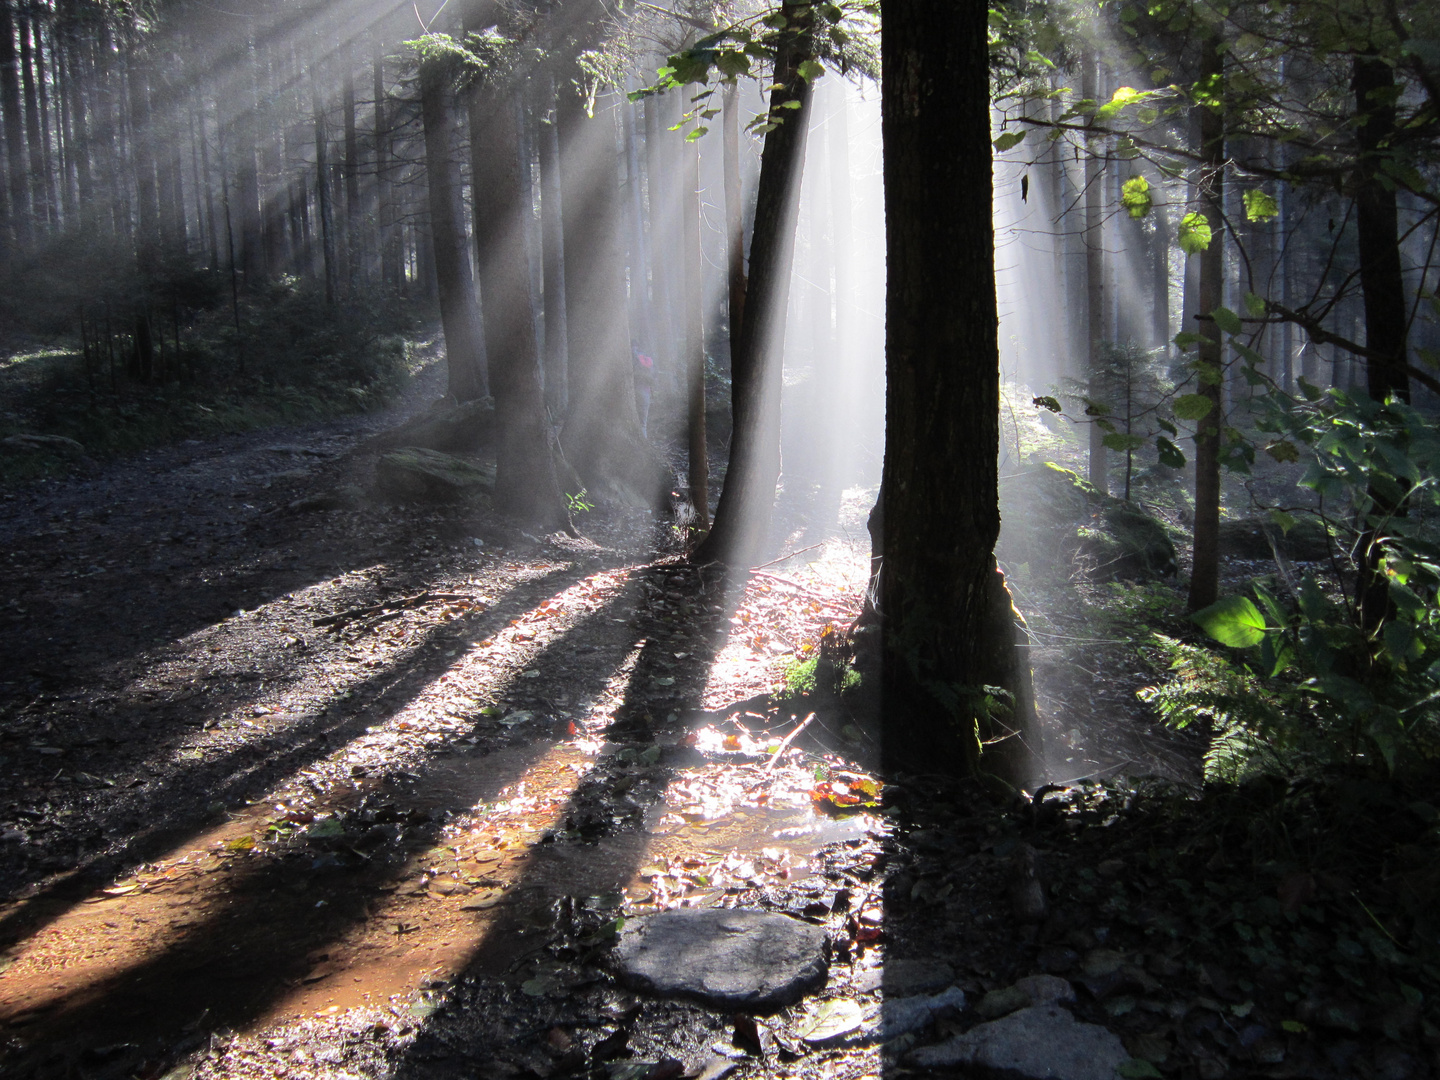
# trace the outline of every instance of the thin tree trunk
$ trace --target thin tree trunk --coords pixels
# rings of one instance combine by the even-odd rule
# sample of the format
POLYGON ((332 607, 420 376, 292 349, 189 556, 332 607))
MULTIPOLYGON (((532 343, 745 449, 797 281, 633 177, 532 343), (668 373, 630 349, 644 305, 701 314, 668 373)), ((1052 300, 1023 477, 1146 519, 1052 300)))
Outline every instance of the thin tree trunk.
POLYGON ((547 74, 536 82, 541 87, 543 120, 538 127, 541 203, 544 333, 544 367, 546 402, 552 417, 564 416, 568 407, 568 367, 563 218, 558 127, 555 111, 555 92, 553 78, 547 74))
MULTIPOLYGON (((1087 140, 1085 166, 1085 255, 1087 311, 1087 395, 1091 402, 1102 406, 1108 404, 1104 377, 1105 299, 1104 207, 1103 190, 1104 173, 1100 157, 1103 151, 1099 140, 1087 140)), ((1088 426, 1088 480, 1103 493, 1108 493, 1108 454, 1103 442, 1105 431, 1093 418, 1088 426)), ((1087 53, 1082 58, 1082 98, 1098 101, 1098 63, 1093 54, 1087 53)))
POLYGON ((345 203, 342 230, 342 265, 340 280, 345 294, 349 295, 355 287, 361 255, 360 227, 361 223, 359 144, 356 117, 356 98, 353 57, 348 45, 341 47, 340 56, 345 66, 342 95, 342 111, 344 130, 344 160, 343 164, 345 203))
POLYGON ((739 135, 739 83, 730 83, 724 88, 722 99, 722 114, 724 169, 724 186, 727 232, 727 308, 732 354, 743 323, 747 279, 744 256, 744 212, 739 135))
POLYGON ((326 305, 332 307, 336 303, 338 271, 331 200, 328 151, 328 133, 318 79, 312 72, 311 95, 316 165, 316 179, 323 268, 324 293, 326 305))
POLYGON ((374 135, 381 280, 388 289, 400 291, 403 276, 400 228, 397 223, 393 177, 391 115, 385 81, 383 44, 378 38, 374 45, 372 64, 374 103, 374 135))
POLYGON ((150 119, 148 64, 132 51, 130 56, 128 93, 129 119, 132 135, 131 155, 136 203, 136 248, 141 274, 147 277, 158 270, 162 245, 154 145, 149 133, 150 119))
MULTIPOLYGON (((1352 83, 1358 114, 1366 118, 1356 131, 1359 152, 1356 215, 1360 281, 1362 286, 1366 346, 1370 353, 1365 362, 1367 394, 1378 403, 1393 399, 1407 403, 1411 400, 1409 379, 1402 366, 1407 360, 1409 315, 1400 252, 1397 199, 1394 185, 1386 182, 1384 167, 1396 126, 1394 70, 1377 56, 1361 54, 1354 58, 1352 83)), ((1373 486, 1369 492, 1373 505, 1370 522, 1360 540, 1361 557, 1355 597, 1362 624, 1370 631, 1378 630, 1391 611, 1388 583, 1380 567, 1385 519, 1405 515, 1404 506, 1373 486)))
POLYGON ((484 344, 466 240, 459 163, 452 144, 452 91, 444 68, 434 61, 422 63, 419 76, 429 199, 430 236, 435 284, 438 292, 447 353, 449 394, 461 402, 484 397, 488 391, 484 344))
POLYGON ((768 132, 761 161, 745 314, 732 362, 732 432, 728 471, 711 532, 691 556, 696 563, 719 562, 733 568, 749 566, 768 534, 781 464, 781 391, 783 383, 783 343, 812 90, 810 82, 799 74, 800 66, 813 56, 811 4, 785 0, 780 10, 788 21, 777 52, 769 116, 778 125, 768 132))
MULTIPOLYGON (((492 360, 489 372, 499 426, 495 506, 534 527, 551 530, 567 518, 557 478, 532 318, 531 278, 525 231, 532 209, 528 159, 522 162, 515 86, 504 83, 473 88, 468 103, 476 248, 483 302, 484 329, 487 351, 492 360)), ((478 30, 490 24, 499 13, 493 3, 481 3, 467 13, 466 30, 478 30)))
POLYGON ((683 273, 677 266, 672 254, 682 242, 682 171, 678 166, 676 144, 681 138, 678 133, 669 131, 670 122, 666 118, 674 107, 669 95, 647 97, 645 105, 647 172, 648 176, 650 264, 653 269, 652 285, 654 341, 653 346, 658 378, 662 372, 667 378, 684 369, 678 358, 684 350, 676 348, 677 328, 674 324, 675 305, 672 294, 683 290, 683 273))
MULTIPOLYGON (((1209 414, 1197 421, 1195 467, 1195 514, 1192 576, 1188 600, 1191 611, 1213 604, 1218 597, 1218 536, 1220 501, 1220 434, 1224 416, 1222 336, 1219 326, 1211 318, 1200 322, 1199 360, 1196 366, 1199 385, 1197 391, 1210 402, 1209 414)), ((1201 105, 1199 120, 1200 145, 1204 163, 1199 193, 1212 229, 1212 241, 1199 257, 1198 314, 1208 315, 1222 305, 1224 266, 1225 116, 1223 112, 1201 105)), ((1201 46, 1200 79, 1223 79, 1224 65, 1220 37, 1211 37, 1201 46)))
POLYGON ((37 94, 33 40, 34 14, 25 14, 20 25, 20 61, 25 104, 25 122, 31 192, 31 205, 36 226, 50 224, 51 208, 47 195, 47 168, 45 146, 41 128, 41 109, 37 94))
POLYGON ((29 244, 31 233, 31 209, 27 174, 19 66, 15 38, 15 25, 12 4, 0 1, 0 115, 3 115, 8 188, 9 225, 15 241, 22 248, 29 244))
POLYGON ((685 341, 684 366, 687 395, 688 467, 687 481, 690 500, 696 514, 695 529, 702 532, 709 529, 708 454, 706 424, 706 358, 704 324, 703 258, 701 248, 701 224, 699 146, 692 141, 685 146, 683 226, 685 271, 685 341))
POLYGON ((963 761, 972 771, 1023 787, 1037 774, 1040 750, 1025 655, 1017 646, 1017 617, 992 553, 998 535, 999 345, 994 281, 987 8, 949 0, 882 0, 882 112, 887 250, 886 451, 878 528, 881 538, 877 596, 883 639, 883 752, 888 760, 935 771, 963 761), (1013 697, 1008 706, 989 688, 1000 687, 1013 697), (955 252, 983 253, 983 257, 956 259, 955 252))

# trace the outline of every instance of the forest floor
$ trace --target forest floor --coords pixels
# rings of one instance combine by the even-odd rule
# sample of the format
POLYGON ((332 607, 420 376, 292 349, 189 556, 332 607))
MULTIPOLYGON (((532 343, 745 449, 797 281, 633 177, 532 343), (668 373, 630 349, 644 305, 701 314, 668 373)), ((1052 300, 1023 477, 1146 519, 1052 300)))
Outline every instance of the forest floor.
POLYGON ((479 507, 391 507, 364 497, 379 451, 374 440, 437 392, 423 377, 408 402, 384 413, 169 446, 0 494, 0 1071, 8 1076, 201 1077, 902 1076, 910 1046, 962 1033, 1004 1011, 1004 988, 1039 971, 1076 984, 1075 1013, 1123 1037, 1129 1076, 1373 1076, 1393 1080, 1430 1075, 1432 1047, 1416 1001, 1425 973, 1357 989, 1341 962, 1305 977, 1296 953, 1334 947, 1361 969, 1384 944, 1350 902, 1358 869, 1247 861, 1251 840, 1231 841, 1241 809, 1277 803, 1197 800, 1199 741, 1156 728, 1132 693, 1153 677, 1112 623, 1089 621, 1106 597, 1082 597, 1036 623, 1036 664, 1055 786, 1002 807, 943 777, 871 777, 864 741, 837 716, 821 716, 778 758, 772 749, 802 721, 774 697, 783 663, 858 614, 866 576, 862 499, 837 534, 810 549, 800 521, 780 551, 801 551, 723 592, 680 563, 674 529, 647 512, 602 507, 580 519, 584 539, 529 536, 479 507), (607 955, 618 920, 672 907, 721 905, 776 910, 826 927, 831 961, 823 991, 757 1023, 690 1003, 634 994, 617 983, 607 955), (902 998, 895 960, 930 960, 971 1002, 886 1042, 886 1002, 902 998), (1015 887, 1038 869, 1046 902, 1028 915, 1015 887), (1233 922, 1252 937, 1211 938, 1233 922))

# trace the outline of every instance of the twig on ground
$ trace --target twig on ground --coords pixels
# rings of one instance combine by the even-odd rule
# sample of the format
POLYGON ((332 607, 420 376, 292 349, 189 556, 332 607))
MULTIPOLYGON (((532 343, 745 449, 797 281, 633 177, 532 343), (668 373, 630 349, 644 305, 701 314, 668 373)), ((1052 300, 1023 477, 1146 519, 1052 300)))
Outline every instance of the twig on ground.
POLYGON ((824 546, 824 541, 797 550, 786 555, 757 566, 749 568, 752 573, 777 564, 787 561, 792 558, 807 551, 824 546))
POLYGON ((417 607, 430 602, 470 600, 474 598, 466 594, 426 592, 413 596, 366 607, 353 609, 312 621, 312 626, 317 627, 340 625, 362 618, 379 613, 417 607))
POLYGON ((766 773, 771 772, 778 761, 795 740, 816 718, 816 714, 812 712, 788 735, 784 739, 767 763, 764 769, 766 773))

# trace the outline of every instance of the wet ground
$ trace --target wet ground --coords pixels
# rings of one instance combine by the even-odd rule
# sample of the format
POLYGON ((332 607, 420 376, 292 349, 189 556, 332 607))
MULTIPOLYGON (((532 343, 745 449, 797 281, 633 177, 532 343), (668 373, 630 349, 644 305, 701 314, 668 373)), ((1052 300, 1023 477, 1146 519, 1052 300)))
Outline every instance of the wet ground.
MULTIPOLYGON (((1167 982, 1086 982, 1079 1010, 1124 1032, 1132 1051, 1170 1075, 1215 1077, 1255 1055, 1203 1017, 1251 1002, 1196 988, 1197 974, 1124 912, 1147 911, 1140 855, 1106 859, 1123 839, 1143 852, 1148 823, 1128 819, 1138 796, 1093 782, 1124 771, 1192 779, 1196 747, 1152 726, 1129 695, 1146 673, 1112 627, 1094 625, 1083 606, 1035 621, 1037 681, 1058 792, 1003 808, 936 777, 891 777, 883 787, 855 762, 867 749, 841 717, 820 717, 789 747, 780 743, 805 720, 767 702, 784 662, 857 614, 865 582, 864 493, 851 493, 849 532, 816 542, 799 521, 781 551, 797 553, 725 593, 676 562, 672 528, 647 513, 607 507, 580 519, 584 539, 529 536, 478 506, 424 509, 368 501, 376 434, 403 419, 404 408, 382 415, 169 448, 0 496, 0 650, 0 1071, 12 1076, 137 1077, 662 1077, 902 1075, 905 1044, 880 1041, 887 958, 945 958, 972 998, 1040 969, 1079 979, 1107 949, 1167 982), (617 985, 605 957, 618 920, 678 905, 762 907, 826 926, 832 969, 824 992, 756 1025, 691 1004, 636 996, 617 985), (1040 923, 1017 921, 1013 886, 1020 857, 1041 861, 1053 910, 1040 923)), ((935 1037, 978 1021, 951 1016, 935 1037)))

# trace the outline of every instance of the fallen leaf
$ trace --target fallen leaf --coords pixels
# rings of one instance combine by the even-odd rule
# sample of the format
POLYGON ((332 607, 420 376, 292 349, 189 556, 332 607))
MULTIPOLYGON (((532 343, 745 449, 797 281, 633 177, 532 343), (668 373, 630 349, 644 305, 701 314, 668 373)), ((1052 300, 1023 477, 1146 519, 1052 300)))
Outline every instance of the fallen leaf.
POLYGON ((820 1043, 858 1029, 863 1024, 863 1011, 857 1003, 848 999, 838 998, 822 1002, 806 1013, 797 1026, 796 1032, 799 1037, 808 1043, 820 1043))

